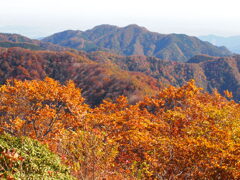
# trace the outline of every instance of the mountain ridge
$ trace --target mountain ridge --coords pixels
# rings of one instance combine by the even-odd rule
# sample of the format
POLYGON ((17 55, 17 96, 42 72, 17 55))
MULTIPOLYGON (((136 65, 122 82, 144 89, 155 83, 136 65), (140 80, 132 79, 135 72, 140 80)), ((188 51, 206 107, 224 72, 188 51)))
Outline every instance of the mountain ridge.
POLYGON ((232 36, 226 37, 214 35, 207 35, 205 36, 199 36, 200 39, 206 41, 207 41, 213 44, 220 46, 225 46, 230 50, 235 53, 240 53, 240 36, 232 36))
POLYGON ((19 35, 21 34, 4 33, 0 33, 0 47, 7 47, 5 48, 14 47, 21 47, 26 49, 35 50, 45 50, 56 51, 60 51, 69 50, 69 48, 64 47, 51 43, 47 42, 43 42, 39 40, 37 40, 31 39, 25 36, 19 35))
POLYGON ((192 57, 196 55, 205 54, 213 56, 226 56, 231 55, 231 52, 224 47, 217 47, 208 42, 201 41, 196 37, 192 36, 188 36, 184 34, 161 34, 156 32, 152 32, 143 27, 133 24, 124 27, 120 27, 111 25, 100 25, 86 31, 72 30, 65 31, 54 34, 43 39, 42 41, 49 42, 67 47, 73 48, 79 50, 84 50, 88 52, 99 50, 115 53, 122 55, 138 55, 155 56, 162 59, 166 59, 185 62, 192 57))

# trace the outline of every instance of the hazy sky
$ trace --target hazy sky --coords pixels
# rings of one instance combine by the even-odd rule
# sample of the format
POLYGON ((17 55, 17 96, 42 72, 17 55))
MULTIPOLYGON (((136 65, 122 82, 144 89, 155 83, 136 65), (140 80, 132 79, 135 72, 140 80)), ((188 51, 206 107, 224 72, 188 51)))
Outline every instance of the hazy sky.
POLYGON ((240 0, 0 0, 0 31, 21 33, 30 36, 45 36, 60 31, 68 29, 74 29, 85 30, 101 24, 109 24, 121 26, 125 26, 129 24, 136 24, 144 26, 151 31, 163 33, 183 33, 191 35, 200 35, 213 34, 227 36, 236 35, 240 35, 240 14, 239 10, 240 4, 240 0))

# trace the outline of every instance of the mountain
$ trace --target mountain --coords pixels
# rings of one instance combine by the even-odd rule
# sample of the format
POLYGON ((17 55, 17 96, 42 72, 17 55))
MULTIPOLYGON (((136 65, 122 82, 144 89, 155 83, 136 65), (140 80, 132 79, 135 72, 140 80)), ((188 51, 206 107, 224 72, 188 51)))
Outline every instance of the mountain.
POLYGON ((45 50, 58 51, 62 51, 67 50, 70 48, 61 47, 61 46, 46 42, 43 42, 38 40, 34 40, 18 34, 0 33, 0 47, 7 47, 5 48, 14 47, 21 47, 26 49, 35 50, 45 50))
POLYGON ((96 62, 103 64, 109 64, 110 61, 115 64, 123 70, 126 70, 132 72, 140 72, 152 77, 158 81, 160 88, 168 87, 166 86, 170 85, 177 86, 177 87, 181 86, 189 80, 194 79, 197 85, 202 88, 209 92, 213 92, 216 88, 223 96, 226 89, 232 92, 235 100, 238 101, 240 100, 240 55, 231 56, 227 57, 214 57, 206 55, 198 55, 192 58, 187 62, 178 62, 163 60, 154 57, 138 56, 123 56, 115 55, 110 53, 98 52, 88 53, 88 58, 96 62))
POLYGON ((225 46, 233 52, 236 53, 240 53, 240 36, 236 36, 224 37, 213 35, 208 35, 206 36, 199 36, 200 39, 206 41, 207 41, 215 45, 220 46, 225 46))
POLYGON ((57 33, 43 39, 42 42, 49 42, 63 46, 73 48, 79 50, 84 50, 88 52, 99 50, 103 50, 109 52, 116 53, 120 55, 139 55, 154 56, 162 59, 166 59, 185 62, 190 58, 196 55, 203 54, 214 56, 224 56, 231 55, 231 52, 224 47, 218 47, 206 42, 200 40, 196 37, 189 36, 182 34, 162 34, 148 31, 146 28, 135 25, 131 25, 121 28, 116 26, 108 25, 100 25, 86 31, 74 30, 69 30, 57 33))
POLYGON ((52 51, 33 51, 16 47, 14 48, 0 48, 0 84, 4 84, 7 79, 11 79, 13 78, 25 80, 39 79, 43 79, 48 76, 63 83, 68 80, 73 80, 76 84, 76 85, 82 89, 82 94, 86 99, 87 103, 93 105, 99 104, 102 100, 107 98, 114 99, 121 95, 128 97, 130 102, 133 103, 148 95, 154 95, 159 89, 157 80, 140 72, 132 72, 120 69, 119 67, 110 63, 106 66, 106 64, 95 62, 88 58, 85 53, 74 54, 66 51, 62 52, 52 51))
POLYGON ((215 88, 222 94, 227 90, 231 91, 236 101, 240 101, 240 56, 220 57, 213 57, 205 55, 199 55, 192 58, 187 62, 177 62, 164 60, 154 57, 150 57, 137 55, 131 56, 123 56, 105 52, 93 52, 89 53, 78 51, 73 52, 41 51, 33 51, 20 48, 0 48, 0 84, 5 83, 7 79, 17 78, 18 79, 43 79, 47 76, 56 79, 63 83, 68 80, 72 80, 82 89, 82 93, 88 103, 92 105, 98 105, 105 98, 114 99, 121 95, 127 96, 131 104, 141 99, 145 96, 151 96, 157 93, 159 89, 165 88, 170 85, 177 86, 181 86, 191 79, 195 79, 197 85, 209 92, 213 92, 215 88))

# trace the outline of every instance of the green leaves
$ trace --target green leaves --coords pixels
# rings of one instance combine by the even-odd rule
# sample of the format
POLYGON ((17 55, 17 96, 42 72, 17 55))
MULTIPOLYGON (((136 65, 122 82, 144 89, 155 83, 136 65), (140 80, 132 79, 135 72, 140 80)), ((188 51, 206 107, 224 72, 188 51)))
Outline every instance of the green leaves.
POLYGON ((12 177, 18 179, 38 179, 43 177, 50 179, 75 179, 70 176, 70 171, 66 166, 62 165, 59 157, 48 150, 48 148, 44 145, 42 145, 38 142, 29 138, 25 137, 20 138, 12 137, 9 135, 5 134, 0 136, 0 176, 7 178, 8 177, 12 177))

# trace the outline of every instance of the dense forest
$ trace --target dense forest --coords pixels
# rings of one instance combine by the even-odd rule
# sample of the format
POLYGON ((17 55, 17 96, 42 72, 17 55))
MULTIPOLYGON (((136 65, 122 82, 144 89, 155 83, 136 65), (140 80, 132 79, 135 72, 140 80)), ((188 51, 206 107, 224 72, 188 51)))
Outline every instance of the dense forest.
POLYGON ((121 95, 126 96, 131 104, 143 99, 144 96, 153 96, 161 89, 171 85, 177 87, 181 86, 192 79, 196 81, 196 85, 211 93, 216 89, 223 95, 226 90, 233 92, 233 98, 237 103, 240 99, 239 91, 240 87, 240 56, 238 55, 227 57, 215 57, 204 55, 195 56, 185 63, 163 60, 155 57, 139 56, 123 56, 99 51, 90 53, 78 51, 34 51, 16 47, 13 48, 0 48, 0 84, 4 84, 6 80, 14 78, 24 80, 29 80, 38 79, 42 80, 46 77, 50 77, 63 83, 69 80, 73 80, 77 87, 82 88, 82 94, 88 104, 94 106, 100 104, 104 98, 114 99, 121 95))
POLYGON ((0 179, 83 179, 186 179, 240 179, 240 104, 240 55, 234 55, 224 47, 217 47, 190 36, 175 34, 166 35, 150 32, 145 28, 133 25, 122 28, 106 25, 102 25, 87 31, 65 31, 46 38, 42 41, 34 40, 15 34, 0 34, 0 179))
POLYGON ((126 97, 120 96, 115 101, 105 100, 98 106, 94 108, 85 103, 80 91, 71 80, 63 85, 49 77, 44 80, 10 80, 0 87, 0 121, 1 125, 0 146, 0 177, 10 179, 35 179, 42 176, 51 179, 185 179, 240 179, 240 173, 240 148, 240 130, 239 126, 240 114, 240 106, 232 100, 231 92, 225 91, 226 98, 221 96, 216 90, 211 95, 205 92, 192 81, 179 88, 171 86, 159 91, 155 96, 146 98, 133 105, 129 104, 126 97))

